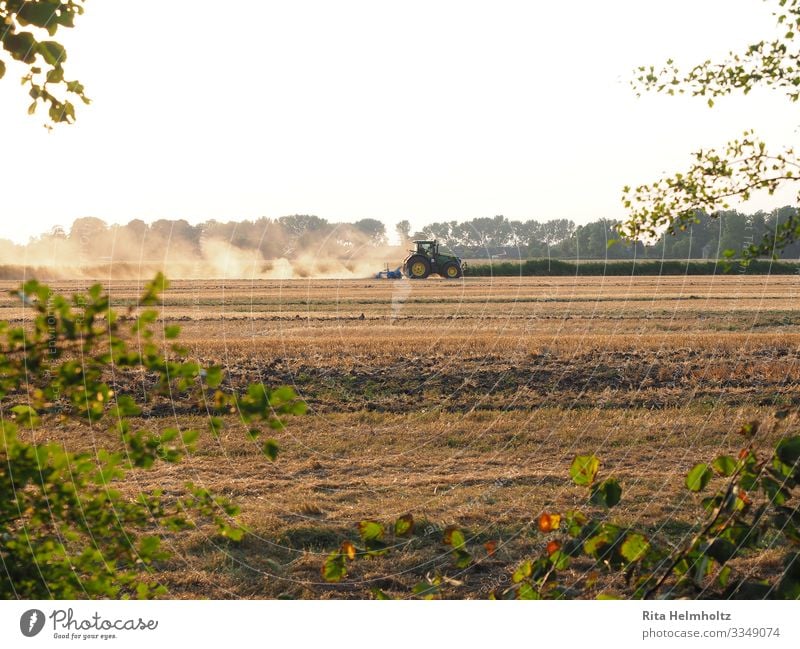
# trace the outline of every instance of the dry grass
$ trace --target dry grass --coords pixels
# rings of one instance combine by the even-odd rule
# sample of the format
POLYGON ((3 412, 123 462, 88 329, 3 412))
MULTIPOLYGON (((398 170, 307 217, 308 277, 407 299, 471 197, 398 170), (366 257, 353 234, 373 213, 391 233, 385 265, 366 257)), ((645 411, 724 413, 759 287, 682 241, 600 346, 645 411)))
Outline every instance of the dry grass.
MULTIPOLYGON (((192 356, 225 364, 231 383, 293 384, 312 407, 309 415, 295 419, 278 435, 282 453, 274 464, 263 458, 235 422, 185 463, 131 476, 127 489, 160 487, 175 492, 189 479, 237 499, 251 533, 238 545, 198 532, 189 538, 172 539, 177 556, 161 576, 174 597, 365 597, 375 585, 401 596, 426 574, 438 570, 451 577, 449 596, 483 597, 507 577, 509 566, 541 549, 542 541, 530 524, 542 510, 582 505, 586 494, 570 485, 566 471, 575 453, 595 452, 624 485, 624 501, 614 516, 679 541, 697 521, 700 509, 681 486, 686 472, 695 462, 740 446, 735 432, 744 420, 770 421, 776 405, 798 405, 800 374, 800 277, 727 277, 470 279, 463 282, 320 281, 176 283, 166 294, 162 310, 163 322, 179 323, 192 356), (387 522, 410 511, 420 521, 418 537, 384 558, 356 563, 345 584, 321 584, 319 570, 326 553, 355 534, 355 523, 365 517, 387 522), (498 553, 463 575, 453 569, 435 531, 449 523, 464 527, 476 544, 499 539, 498 553)), ((176 414, 152 411, 142 425, 204 426, 202 415, 177 405, 176 414)), ((46 431, 71 447, 88 447, 95 441, 84 429, 46 431)), ((140 289, 133 283, 111 282, 112 303, 130 304, 140 289)), ((10 299, 0 300, 0 317, 23 322, 28 315, 10 299)), ((743 567, 758 574, 771 571, 775 553, 766 552, 743 567)), ((92 431, 106 443, 113 443, 105 431, 92 431)), ((783 426, 796 430, 796 418, 790 417, 783 426)), ((73 291, 79 284, 65 282, 59 287, 73 291)))

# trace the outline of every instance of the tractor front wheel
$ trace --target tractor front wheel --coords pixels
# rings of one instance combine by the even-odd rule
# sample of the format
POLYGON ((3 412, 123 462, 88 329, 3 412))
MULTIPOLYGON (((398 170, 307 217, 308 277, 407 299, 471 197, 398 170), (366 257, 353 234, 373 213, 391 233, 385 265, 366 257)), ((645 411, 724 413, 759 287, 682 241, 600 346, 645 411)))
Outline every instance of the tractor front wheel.
POLYGON ((408 276, 412 279, 424 279, 428 277, 430 273, 430 262, 424 256, 414 256, 408 260, 406 267, 408 276))
POLYGON ((443 269, 442 276, 447 279, 456 279, 462 277, 462 272, 461 267, 456 262, 450 262, 445 265, 443 269))

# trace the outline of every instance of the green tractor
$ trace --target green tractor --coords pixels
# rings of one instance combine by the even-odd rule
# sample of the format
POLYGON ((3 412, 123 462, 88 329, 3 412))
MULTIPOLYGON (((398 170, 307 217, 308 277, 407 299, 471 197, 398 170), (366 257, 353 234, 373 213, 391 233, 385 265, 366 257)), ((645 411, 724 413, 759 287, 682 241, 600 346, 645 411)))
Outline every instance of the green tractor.
POLYGON ((439 244, 437 240, 415 240, 416 247, 403 262, 403 270, 410 279, 424 279, 433 273, 447 279, 456 279, 462 277, 466 265, 455 255, 440 251, 439 244))

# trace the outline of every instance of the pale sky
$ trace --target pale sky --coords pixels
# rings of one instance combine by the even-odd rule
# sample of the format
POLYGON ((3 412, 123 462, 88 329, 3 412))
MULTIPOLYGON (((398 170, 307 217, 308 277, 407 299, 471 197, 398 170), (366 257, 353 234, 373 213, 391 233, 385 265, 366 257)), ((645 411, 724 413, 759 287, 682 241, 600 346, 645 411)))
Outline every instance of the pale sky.
MULTIPOLYGON (((713 111, 701 100, 653 95, 637 99, 628 84, 635 66, 673 59, 688 65, 775 34, 772 4, 753 0, 630 0, 554 2, 335 1, 197 0, 88 1, 76 28, 57 35, 68 46, 67 77, 82 80, 94 104, 78 107, 78 123, 46 132, 42 114, 26 116, 29 99, 12 66, 0 83, 0 119, 5 126, 0 151, 0 237, 19 241, 84 215, 121 223, 131 219, 184 218, 192 222, 312 213, 335 221, 370 217, 384 219, 391 232, 395 222, 408 218, 416 228, 430 221, 501 215, 516 219, 572 218, 580 223, 601 217, 623 218, 620 188, 684 168, 694 148, 720 145, 750 126, 769 142, 787 145, 798 141, 798 108, 776 91, 719 100, 713 111)), ((758 201, 754 206, 767 209, 792 201, 790 193, 758 201)))

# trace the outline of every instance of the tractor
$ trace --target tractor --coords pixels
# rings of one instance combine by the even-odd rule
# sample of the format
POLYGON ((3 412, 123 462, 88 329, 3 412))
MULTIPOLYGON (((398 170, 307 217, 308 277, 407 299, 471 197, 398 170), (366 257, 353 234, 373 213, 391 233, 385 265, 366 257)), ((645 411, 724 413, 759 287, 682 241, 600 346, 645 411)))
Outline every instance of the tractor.
POLYGON ((411 251, 403 263, 403 270, 410 279, 423 279, 434 273, 446 279, 456 279, 462 277, 466 265, 455 255, 440 251, 439 243, 435 240, 415 240, 416 249, 411 251))

